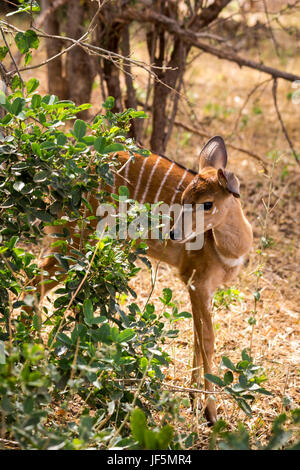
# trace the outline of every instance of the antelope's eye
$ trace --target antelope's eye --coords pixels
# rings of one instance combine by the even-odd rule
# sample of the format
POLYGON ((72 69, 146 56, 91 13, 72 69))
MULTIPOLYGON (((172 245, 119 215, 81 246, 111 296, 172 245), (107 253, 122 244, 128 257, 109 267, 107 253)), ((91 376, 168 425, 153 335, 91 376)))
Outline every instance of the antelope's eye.
POLYGON ((203 203, 204 209, 204 211, 207 211, 211 209, 213 205, 213 203, 211 202, 205 202, 203 203))

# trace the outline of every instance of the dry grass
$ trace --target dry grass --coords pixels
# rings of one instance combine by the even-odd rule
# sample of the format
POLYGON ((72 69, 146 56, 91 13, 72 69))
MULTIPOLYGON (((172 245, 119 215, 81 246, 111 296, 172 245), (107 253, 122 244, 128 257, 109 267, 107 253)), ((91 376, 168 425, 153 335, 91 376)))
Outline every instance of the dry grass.
MULTIPOLYGON (((254 244, 248 263, 234 284, 244 295, 243 303, 233 304, 227 309, 221 308, 213 312, 216 340, 214 371, 217 372, 222 356, 227 354, 234 363, 239 360, 242 349, 249 347, 252 338, 252 353, 255 362, 265 368, 268 378, 266 387, 274 393, 273 397, 259 397, 253 406, 253 418, 249 419, 228 400, 216 395, 219 415, 228 421, 232 429, 236 427, 238 420, 243 419, 253 434, 264 439, 269 432, 271 422, 282 409, 282 398, 285 394, 292 399, 296 407, 300 405, 299 367, 300 363, 299 334, 299 290, 300 278, 298 237, 300 217, 299 170, 292 157, 276 116, 272 98, 271 83, 260 88, 250 99, 243 112, 236 133, 231 137, 239 111, 252 88, 267 77, 263 74, 202 54, 192 64, 186 76, 186 99, 182 98, 180 108, 180 119, 190 125, 191 108, 199 121, 192 123, 212 135, 217 134, 229 137, 230 142, 252 150, 269 161, 269 173, 272 166, 272 160, 266 156, 276 150, 281 155, 273 173, 270 210, 266 211, 265 205, 268 201, 270 178, 263 173, 260 166, 250 157, 236 151, 229 151, 229 166, 241 179, 242 204, 254 230, 254 244), (247 320, 252 315, 257 278, 254 272, 261 266, 263 274, 259 281, 261 299, 257 307, 257 325, 252 329, 247 320), (259 254, 261 236, 272 237, 272 245, 259 254), (267 217, 266 234, 262 227, 267 217)), ((168 383, 183 387, 188 385, 192 366, 193 342, 192 321, 181 322, 179 338, 169 347, 172 363, 167 378, 168 383)), ((189 167, 197 168, 197 154, 205 140, 175 127, 168 149, 168 155, 189 167)), ((260 50, 242 51, 257 60, 262 56, 270 65, 297 73, 300 69, 300 57, 291 39, 278 35, 278 40, 289 53, 279 59, 275 55, 271 42, 263 42, 260 50)), ((160 305, 159 297, 164 287, 172 287, 174 298, 181 310, 191 311, 189 298, 184 286, 169 266, 161 264, 151 301, 156 305, 160 305)), ((287 93, 295 91, 290 84, 280 81, 278 93, 279 105, 287 128, 296 149, 300 150, 299 122, 300 118, 300 104, 296 105, 287 99, 287 93)), ((199 430, 198 448, 207 448, 209 431, 204 421, 191 413, 187 406, 182 405, 182 413, 186 420, 180 426, 186 430, 199 430)), ((145 302, 151 289, 150 273, 143 268, 132 284, 141 305, 145 302)), ((24 74, 27 79, 34 75, 41 81, 41 93, 46 92, 45 68, 24 74)), ((145 90, 146 78, 141 72, 136 79, 141 93, 145 90)), ((94 89, 92 102, 96 103, 94 113, 99 109, 99 91, 94 89)), ((134 54, 143 57, 144 45, 138 42, 134 54)), ((43 48, 34 62, 38 61, 45 53, 43 48)))

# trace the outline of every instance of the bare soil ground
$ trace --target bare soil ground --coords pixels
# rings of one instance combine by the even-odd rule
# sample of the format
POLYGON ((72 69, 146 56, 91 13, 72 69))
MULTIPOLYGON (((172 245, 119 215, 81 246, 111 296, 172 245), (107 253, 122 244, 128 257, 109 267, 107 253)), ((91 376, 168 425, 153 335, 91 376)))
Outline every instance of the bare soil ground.
MULTIPOLYGON (((254 230, 254 243, 250 257, 240 275, 232 284, 244 295, 241 301, 231 303, 228 307, 221 305, 214 308, 213 315, 216 339, 214 371, 218 373, 222 355, 228 355, 234 363, 240 359, 242 350, 251 346, 251 352, 255 363, 264 367, 268 378, 265 387, 274 393, 272 397, 262 396, 256 400, 253 406, 253 419, 248 418, 226 397, 216 394, 219 415, 228 421, 232 430, 241 419, 254 436, 264 438, 270 433, 270 423, 282 409, 282 397, 289 396, 294 406, 300 406, 300 387, 299 306, 300 300, 299 229, 300 215, 299 168, 292 156, 276 115, 272 95, 272 82, 261 85, 244 106, 251 90, 269 76, 202 54, 194 59, 186 75, 184 95, 181 99, 179 117, 182 122, 191 125, 212 135, 219 134, 228 142, 253 151, 267 161, 268 175, 256 160, 245 154, 229 149, 229 168, 239 176, 241 183, 241 201, 254 230), (258 287, 262 299, 257 303, 256 326, 249 326, 248 319, 253 316, 254 304, 253 293, 258 287), (269 246, 260 253, 262 236, 269 239, 269 246), (274 165, 272 157, 276 152, 279 161, 274 165), (256 273, 259 268, 263 275, 258 279, 256 273), (194 112, 196 119, 190 120, 194 112)), ((193 343, 192 321, 180 322, 180 335, 176 341, 168 346, 172 359, 166 382, 170 385, 188 387, 192 365, 193 343)), ((259 49, 244 50, 243 54, 258 61, 262 58, 269 65, 300 74, 300 62, 299 45, 285 34, 278 32, 277 38, 283 49, 281 58, 277 58, 271 41, 263 41, 259 49)), ((168 156, 191 168, 197 168, 197 155, 206 140, 175 125, 167 152, 168 156)), ((296 149, 300 152, 300 103, 295 105, 289 97, 295 90, 289 82, 278 81, 278 103, 287 129, 296 149)), ((159 297, 164 287, 172 288, 174 298, 181 310, 191 311, 189 298, 184 286, 170 267, 160 263, 156 285, 150 301, 160 307, 159 297)), ((207 448, 209 431, 199 409, 198 415, 192 414, 187 404, 183 402, 182 413, 186 420, 179 425, 186 430, 198 430, 200 436, 197 448, 207 448)), ((151 289, 150 272, 143 268, 132 284, 141 305, 145 302, 151 289)), ((35 75, 41 82, 41 93, 46 92, 46 69, 42 68, 24 73, 26 80, 35 75)), ((147 82, 146 76, 134 69, 137 76, 138 92, 144 97, 147 82)), ((98 111, 102 102, 98 91, 99 87, 95 87, 92 98, 94 114, 98 111)), ((144 58, 144 43, 137 41, 134 56, 144 58)), ((299 24, 299 16, 285 20, 290 24, 299 24)), ((46 55, 43 47, 33 64, 46 55)), ((187 394, 179 393, 182 398, 187 394)))

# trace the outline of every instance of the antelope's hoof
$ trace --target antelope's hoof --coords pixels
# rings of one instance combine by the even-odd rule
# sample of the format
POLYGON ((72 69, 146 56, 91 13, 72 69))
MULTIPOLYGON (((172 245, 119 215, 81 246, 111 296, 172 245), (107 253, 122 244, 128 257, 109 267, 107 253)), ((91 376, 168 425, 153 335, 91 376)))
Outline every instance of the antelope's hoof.
MULTIPOLYGON (((215 424, 217 420, 217 416, 215 404, 216 403, 212 402, 207 405, 204 410, 204 415, 207 421, 209 426, 213 426, 215 424)), ((202 408, 202 404, 199 399, 199 396, 197 400, 197 394, 192 392, 189 393, 189 394, 191 406, 191 411, 195 411, 197 407, 201 410, 202 408)))
POLYGON ((208 423, 208 426, 213 426, 217 421, 217 415, 215 405, 214 403, 213 406, 209 405, 206 406, 204 412, 205 417, 208 423))

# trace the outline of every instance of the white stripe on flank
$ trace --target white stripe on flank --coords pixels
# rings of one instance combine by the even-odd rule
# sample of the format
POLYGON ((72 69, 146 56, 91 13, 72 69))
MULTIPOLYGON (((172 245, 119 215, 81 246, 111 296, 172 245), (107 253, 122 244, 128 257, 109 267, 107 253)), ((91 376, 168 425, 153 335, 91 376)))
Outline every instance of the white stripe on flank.
POLYGON ((127 180, 128 178, 129 168, 131 163, 132 157, 130 157, 127 162, 126 165, 125 169, 125 173, 124 175, 127 180))
POLYGON ((149 179, 148 179, 146 187, 142 197, 140 201, 142 203, 144 203, 144 201, 151 183, 152 178, 154 174, 156 168, 161 158, 160 156, 159 156, 156 161, 152 169, 149 179))
POLYGON ((138 193, 141 181, 143 174, 144 168, 147 162, 147 157, 144 157, 144 161, 141 168, 135 191, 134 192, 133 199, 135 200, 138 193))
POLYGON ((115 189, 116 191, 115 185, 116 187, 116 181, 117 175, 113 173, 113 181, 112 190, 112 194, 115 194, 115 189))
POLYGON ((172 169, 175 164, 173 161, 169 168, 164 177, 162 180, 162 181, 155 197, 154 203, 155 202, 156 204, 159 200, 160 193, 166 181, 166 180, 170 173, 172 169))
MULTIPOLYGON (((188 170, 185 170, 185 171, 182 177, 178 186, 179 189, 182 183, 183 183, 188 172, 188 170)), ((175 187, 175 191, 171 200, 171 205, 173 204, 175 199, 177 195, 177 192, 175 187)))

